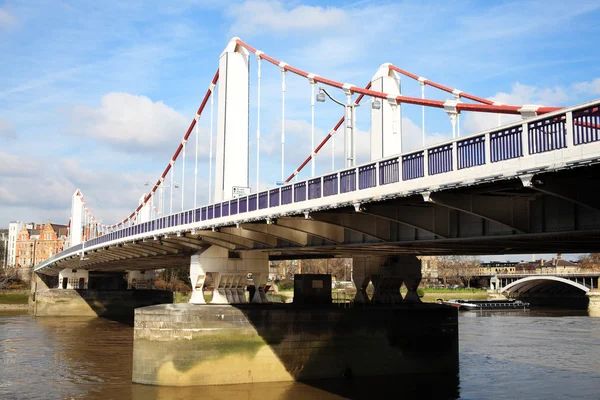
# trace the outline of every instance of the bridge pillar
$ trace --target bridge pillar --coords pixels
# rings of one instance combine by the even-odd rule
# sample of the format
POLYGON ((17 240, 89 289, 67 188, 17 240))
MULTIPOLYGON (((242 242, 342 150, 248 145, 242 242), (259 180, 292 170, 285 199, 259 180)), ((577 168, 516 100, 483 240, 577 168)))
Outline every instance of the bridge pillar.
POLYGON ((234 37, 220 56, 219 65, 218 111, 214 203, 231 198, 234 186, 248 187, 249 161, 249 130, 248 126, 249 106, 249 54, 247 50, 236 43, 234 37))
MULTIPOLYGON (((381 106, 377 109, 371 108, 371 121, 370 134, 371 142, 370 159, 375 160, 402 152, 402 135, 401 112, 401 106, 393 104, 387 101, 381 101, 381 106)), ((400 78, 398 74, 389 68, 390 64, 386 63, 381 65, 371 81, 371 89, 383 92, 394 98, 400 94, 400 78)))
POLYGON ((244 289, 248 281, 248 274, 252 273, 255 289, 254 294, 250 301, 254 303, 263 303, 268 302, 265 295, 269 268, 268 255, 262 252, 248 251, 231 252, 224 248, 217 246, 212 246, 199 251, 191 257, 190 270, 190 277, 192 284, 193 292, 189 302, 196 304, 205 304, 204 293, 204 285, 208 272, 212 275, 214 283, 213 297, 210 303, 217 304, 238 304, 247 302, 244 289))
POLYGON ((600 291, 599 289, 595 289, 587 292, 586 295, 587 296, 589 300, 588 305, 588 310, 590 314, 595 316, 600 315, 600 291))
POLYGON ((357 290, 354 302, 360 304, 368 303, 369 301, 366 290, 369 283, 373 278, 373 277, 378 275, 382 265, 387 257, 379 256, 363 256, 361 257, 353 257, 352 261, 353 265, 352 274, 352 278, 357 290))

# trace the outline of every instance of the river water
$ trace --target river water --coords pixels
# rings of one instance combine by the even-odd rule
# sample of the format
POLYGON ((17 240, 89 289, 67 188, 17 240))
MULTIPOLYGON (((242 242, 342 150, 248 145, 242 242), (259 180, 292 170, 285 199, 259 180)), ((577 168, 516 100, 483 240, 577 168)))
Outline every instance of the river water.
POLYGON ((586 312, 568 311, 532 311, 461 313, 459 318, 460 354, 459 376, 388 378, 346 381, 318 382, 314 384, 292 383, 261 384, 187 388, 155 387, 131 383, 132 344, 133 330, 130 324, 103 319, 61 318, 34 318, 23 312, 0 312, 0 399, 204 399, 235 400, 376 398, 429 399, 600 399, 600 318, 589 317, 586 312))

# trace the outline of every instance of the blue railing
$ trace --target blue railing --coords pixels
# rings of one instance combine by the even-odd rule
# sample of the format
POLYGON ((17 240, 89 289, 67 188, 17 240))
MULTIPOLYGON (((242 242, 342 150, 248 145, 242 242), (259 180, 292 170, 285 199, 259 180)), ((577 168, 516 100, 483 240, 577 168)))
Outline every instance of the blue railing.
POLYGON ((458 169, 462 169, 485 164, 485 135, 476 137, 457 142, 458 158, 458 169))
POLYGON ((497 162, 520 157, 523 157, 522 138, 522 127, 521 125, 513 127, 490 134, 490 140, 491 162, 497 162))
POLYGON ((452 152, 453 144, 448 144, 429 149, 428 150, 428 171, 429 175, 434 175, 452 171, 453 167, 452 152))
POLYGON ((52 257, 40 265, 47 265, 67 254, 77 253, 83 249, 100 244, 133 236, 203 221, 207 221, 230 216, 317 199, 328 196, 353 192, 387 184, 401 184, 401 182, 449 172, 522 157, 526 154, 536 154, 565 148, 568 144, 567 131, 572 130, 572 144, 577 145, 600 141, 600 113, 598 104, 578 108, 568 115, 565 111, 547 116, 528 120, 482 134, 457 140, 452 142, 370 163, 356 167, 257 193, 163 217, 112 232, 72 247, 52 257), (572 117, 572 125, 567 127, 567 116, 572 117), (527 135, 523 136, 523 129, 527 129, 527 135), (452 153, 456 145, 456 156, 452 153))
POLYGON ((578 145, 598 141, 600 140, 600 107, 596 106, 573 112, 574 145, 578 145))
POLYGON ((424 156, 423 151, 419 152, 403 156, 402 157, 402 179, 403 181, 424 177, 424 156))

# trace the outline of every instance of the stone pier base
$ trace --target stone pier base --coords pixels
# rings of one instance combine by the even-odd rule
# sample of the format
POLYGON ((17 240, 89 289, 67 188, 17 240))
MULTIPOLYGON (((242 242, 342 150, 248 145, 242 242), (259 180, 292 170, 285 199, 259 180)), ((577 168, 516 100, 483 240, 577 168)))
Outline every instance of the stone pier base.
POLYGON ((372 307, 338 308, 333 306, 251 305, 213 305, 173 304, 135 309, 135 321, 132 381, 137 383, 176 386, 210 385, 378 376, 414 373, 456 373, 458 366, 458 329, 456 308, 441 305, 427 304, 372 307))
POLYGON ((590 315, 595 316, 600 316, 600 290, 590 290, 590 291, 586 293, 586 295, 589 299, 588 308, 590 315))
POLYGON ((91 290, 85 289, 81 290, 69 289, 41 289, 33 294, 30 303, 31 311, 37 316, 78 316, 101 317, 133 317, 135 308, 158 304, 173 303, 173 292, 157 290, 91 290))

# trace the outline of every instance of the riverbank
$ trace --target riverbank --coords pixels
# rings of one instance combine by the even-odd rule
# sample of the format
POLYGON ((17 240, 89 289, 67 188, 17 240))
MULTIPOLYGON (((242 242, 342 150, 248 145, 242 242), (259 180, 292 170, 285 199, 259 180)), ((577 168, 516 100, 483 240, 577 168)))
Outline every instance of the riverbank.
POLYGON ((20 290, 18 291, 4 291, 0 292, 0 310, 28 310, 29 291, 20 290))

